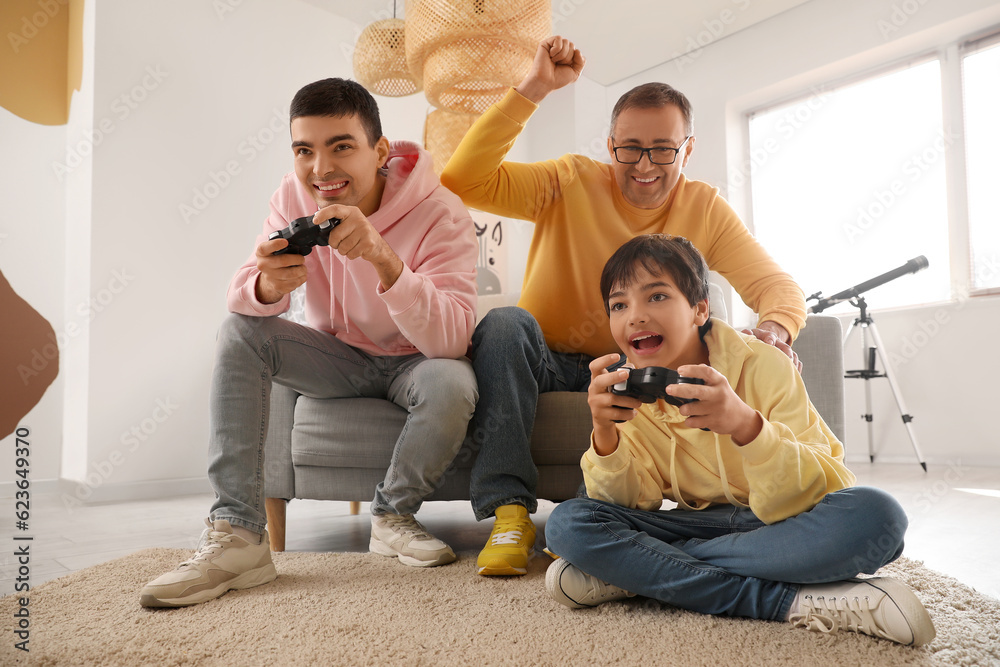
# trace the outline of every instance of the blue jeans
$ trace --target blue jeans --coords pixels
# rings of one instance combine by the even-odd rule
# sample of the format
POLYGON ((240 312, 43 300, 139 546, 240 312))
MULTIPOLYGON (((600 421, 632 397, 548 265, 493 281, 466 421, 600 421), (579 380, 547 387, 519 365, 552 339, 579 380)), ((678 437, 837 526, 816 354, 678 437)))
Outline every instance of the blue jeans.
POLYGON ((902 508, 888 493, 872 487, 854 487, 828 494, 812 510, 767 526, 748 509, 725 505, 698 511, 676 509, 656 511, 637 510, 587 498, 570 499, 558 505, 548 517, 545 532, 547 548, 590 575, 634 593, 677 607, 703 613, 783 621, 801 585, 842 581, 862 573, 871 574, 900 556, 908 520, 902 508))
POLYGON ((471 470, 470 493, 471 502, 477 521, 492 516, 498 506, 521 503, 532 513, 536 510, 537 470, 531 458, 530 441, 539 393, 554 391, 587 391, 591 376, 589 365, 593 358, 583 354, 562 354, 551 351, 546 343, 540 327, 531 314, 518 306, 491 309, 477 327, 473 336, 471 360, 479 383, 479 398, 470 429, 471 445, 478 455, 471 470))
POLYGON ((374 356, 347 345, 329 334, 276 317, 251 317, 233 314, 225 320, 219 332, 210 406, 209 478, 218 496, 210 516, 262 534, 266 523, 264 508, 264 445, 268 429, 270 389, 274 381, 314 398, 376 397, 392 401, 409 412, 384 480, 376 486, 371 513, 413 514, 440 481, 463 441, 477 400, 477 384, 470 364, 466 359, 428 359, 421 354, 402 356, 374 356))

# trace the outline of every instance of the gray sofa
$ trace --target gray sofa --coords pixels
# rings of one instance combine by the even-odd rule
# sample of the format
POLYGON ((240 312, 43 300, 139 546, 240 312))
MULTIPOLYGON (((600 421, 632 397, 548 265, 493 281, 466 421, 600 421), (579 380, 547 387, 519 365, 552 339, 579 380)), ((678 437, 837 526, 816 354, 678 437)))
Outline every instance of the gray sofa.
MULTIPOLYGON (((388 401, 368 398, 336 399, 313 399, 276 384, 272 391, 271 415, 265 453, 265 488, 268 528, 273 551, 285 550, 285 504, 292 498, 351 501, 353 514, 358 511, 358 501, 369 501, 388 467, 392 451, 407 415, 405 410, 388 401)), ((532 457, 539 471, 537 497, 559 502, 575 496, 583 479, 578 461, 589 446, 591 420, 585 392, 553 392, 540 395, 531 443, 532 457)), ((844 375, 841 322, 835 316, 812 315, 793 346, 803 363, 802 375, 813 403, 833 432, 843 441, 844 427, 844 375)), ((477 452, 468 438, 431 500, 469 500, 470 469, 477 452)))

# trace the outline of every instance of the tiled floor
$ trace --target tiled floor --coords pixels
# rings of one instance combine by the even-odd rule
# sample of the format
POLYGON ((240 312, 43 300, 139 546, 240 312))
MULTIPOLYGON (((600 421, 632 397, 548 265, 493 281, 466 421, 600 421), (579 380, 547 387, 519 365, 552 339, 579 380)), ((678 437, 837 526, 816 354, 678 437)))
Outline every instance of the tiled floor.
MULTIPOLYGON (((932 465, 926 474, 917 464, 853 464, 859 483, 883 488, 893 494, 905 508, 910 519, 905 556, 924 561, 928 567, 950 575, 984 593, 1000 599, 1000 568, 996 568, 995 555, 1000 549, 1000 532, 996 518, 1000 515, 1000 468, 945 467, 932 465)), ((213 498, 203 495, 161 500, 65 508, 57 496, 36 496, 32 502, 30 584, 35 586, 68 573, 126 555, 140 549, 159 546, 193 550, 213 498)), ((288 551, 367 551, 369 527, 366 502, 358 516, 349 515, 348 503, 295 500, 288 505, 287 542, 288 551)), ((475 522, 468 502, 435 502, 426 504, 418 516, 429 530, 452 545, 457 552, 474 553, 483 545, 491 530, 490 522, 475 522)), ((4 537, 0 570, 0 594, 13 594, 18 565, 13 555, 12 539, 4 537)), ((554 505, 543 501, 534 519, 539 528, 538 549, 544 545, 544 521, 554 505)), ((13 498, 0 499, 0 507, 9 507, 8 517, 13 514, 13 498)), ((14 530, 3 526, 4 535, 14 530)))

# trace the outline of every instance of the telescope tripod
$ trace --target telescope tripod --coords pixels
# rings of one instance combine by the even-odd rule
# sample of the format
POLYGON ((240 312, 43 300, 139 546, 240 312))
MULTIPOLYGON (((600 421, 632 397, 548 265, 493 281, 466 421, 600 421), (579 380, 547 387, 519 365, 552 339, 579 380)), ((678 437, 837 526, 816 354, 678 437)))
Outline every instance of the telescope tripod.
POLYGON ((873 463, 875 455, 873 447, 873 419, 870 380, 874 378, 885 377, 888 381, 917 459, 926 473, 927 468, 911 424, 913 418, 906 410, 899 387, 890 364, 884 354, 884 345, 872 318, 868 313, 864 297, 858 297, 849 302, 860 310, 860 314, 847 329, 843 341, 845 352, 849 337, 856 326, 860 325, 861 329, 864 368, 859 370, 850 370, 845 372, 845 378, 860 378, 865 380, 865 398, 866 412, 863 416, 867 423, 868 446, 870 459, 873 463), (876 368, 875 361, 876 353, 881 361, 884 372, 880 373, 876 368), (873 347, 869 345, 869 335, 874 343, 873 347))

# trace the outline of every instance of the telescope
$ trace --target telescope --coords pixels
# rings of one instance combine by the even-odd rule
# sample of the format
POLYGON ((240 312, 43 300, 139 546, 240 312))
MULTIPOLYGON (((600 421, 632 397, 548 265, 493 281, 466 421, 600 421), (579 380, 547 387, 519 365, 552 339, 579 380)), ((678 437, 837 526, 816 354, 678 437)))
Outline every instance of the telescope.
POLYGON ((821 297, 821 291, 807 297, 807 301, 816 299, 817 303, 808 309, 808 313, 820 313, 826 309, 844 301, 858 298, 862 293, 886 283, 904 275, 917 272, 929 266, 928 261, 925 256, 921 255, 910 260, 901 266, 829 297, 821 297))

